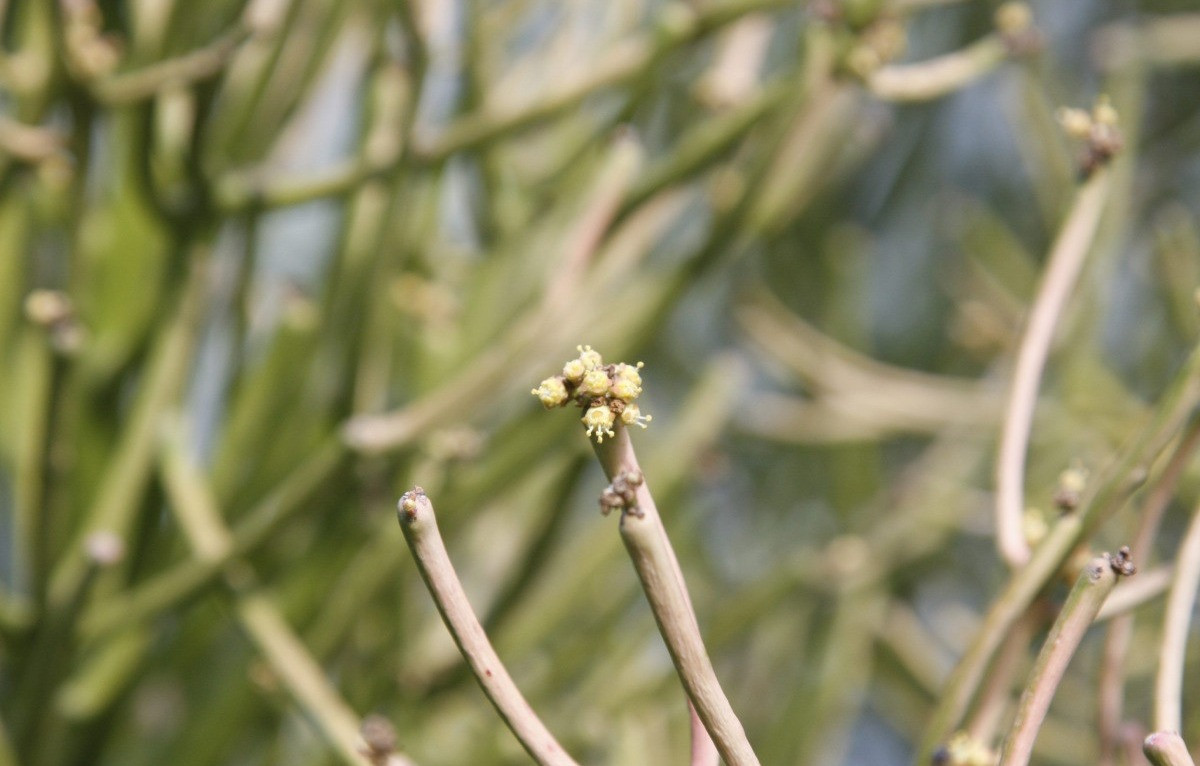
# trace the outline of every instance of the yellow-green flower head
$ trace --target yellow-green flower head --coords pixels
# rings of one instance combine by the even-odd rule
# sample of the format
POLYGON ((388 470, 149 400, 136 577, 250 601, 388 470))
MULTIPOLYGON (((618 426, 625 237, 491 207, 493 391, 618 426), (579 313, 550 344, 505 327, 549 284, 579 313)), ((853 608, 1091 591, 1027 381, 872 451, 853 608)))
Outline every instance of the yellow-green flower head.
POLYGON ((953 766, 994 766, 998 760, 998 756, 981 742, 975 740, 968 734, 964 732, 957 732, 946 746, 947 763, 953 766))
POLYGON ((568 400, 568 393, 564 381, 558 377, 551 377, 542 381, 538 388, 531 390, 532 394, 538 397, 545 408, 550 409, 563 405, 568 400))
POLYGON ((574 383, 579 383, 587 371, 582 361, 579 358, 568 361, 563 368, 563 376, 568 380, 574 383))
POLYGON ((638 397, 642 390, 642 381, 639 371, 644 363, 640 362, 635 366, 622 363, 615 365, 613 374, 614 380, 611 391, 613 396, 628 402, 638 397))
POLYGON ((611 395, 616 398, 628 403, 631 402, 639 396, 641 392, 641 388, 632 384, 628 380, 618 379, 611 385, 611 395))
POLYGON ((589 437, 594 435, 598 444, 602 443, 604 436, 614 437, 615 433, 612 428, 615 421, 615 416, 610 408, 604 404, 591 407, 586 411, 581 420, 587 427, 586 433, 589 437))
POLYGON ((594 369, 585 373, 579 387, 580 391, 590 396, 598 397, 608 393, 610 385, 609 378, 603 369, 594 369))
POLYGON ((1116 126, 1119 118, 1116 110, 1112 105, 1110 98, 1106 95, 1100 95, 1097 99, 1093 108, 1092 116, 1096 123, 1106 126, 1116 126))
POLYGON ((583 363, 584 369, 589 371, 599 368, 604 364, 601 356, 598 352, 594 351, 590 345, 584 346, 577 346, 577 350, 580 352, 579 361, 583 363))
POLYGON ((640 413, 640 408, 635 404, 628 404, 622 411, 620 417, 622 422, 627 425, 637 425, 644 429, 652 419, 652 415, 644 415, 640 413))
POLYGON ((1077 139, 1086 139, 1090 134, 1093 124, 1093 118, 1089 113, 1081 109, 1073 108, 1061 108, 1058 113, 1058 120, 1068 136, 1077 139))

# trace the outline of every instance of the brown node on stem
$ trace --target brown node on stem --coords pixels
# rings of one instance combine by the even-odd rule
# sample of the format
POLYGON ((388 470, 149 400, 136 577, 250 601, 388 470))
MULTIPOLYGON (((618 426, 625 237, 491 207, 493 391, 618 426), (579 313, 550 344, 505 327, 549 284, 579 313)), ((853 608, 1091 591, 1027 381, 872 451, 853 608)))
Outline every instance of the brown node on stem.
POLYGON ((614 510, 620 509, 641 519, 644 515, 637 507, 636 495, 637 487, 643 483, 644 478, 639 470, 621 471, 613 480, 611 484, 603 490, 599 500, 602 514, 606 516, 614 510))
POLYGON ((1130 547, 1126 545, 1120 547, 1115 555, 1105 554, 1108 556, 1111 567, 1116 574, 1120 576, 1131 576, 1135 574, 1137 569, 1132 559, 1130 547))
POLYGON ((397 743, 397 734, 390 721, 378 714, 374 714, 365 718, 361 726, 360 732, 365 744, 359 751, 375 766, 382 766, 387 763, 390 755, 395 751, 397 743))

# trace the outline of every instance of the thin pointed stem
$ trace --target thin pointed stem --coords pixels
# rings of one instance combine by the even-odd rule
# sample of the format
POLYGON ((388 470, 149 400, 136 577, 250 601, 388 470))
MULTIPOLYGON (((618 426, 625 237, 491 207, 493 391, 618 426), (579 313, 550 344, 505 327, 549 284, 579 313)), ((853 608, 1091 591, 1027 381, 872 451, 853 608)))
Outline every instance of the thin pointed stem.
POLYGON ((1002 751, 1001 763, 1007 766, 1023 766, 1029 762, 1035 739, 1070 660, 1106 598, 1116 584, 1117 574, 1108 555, 1093 558, 1081 573, 1059 616, 1046 639, 1019 704, 1017 714, 1002 751))
POLYGON ((689 700, 688 708, 689 712, 690 740, 690 766, 717 766, 719 762, 719 753, 715 744, 705 728, 694 706, 689 700))
POLYGON ((882 67, 869 77, 868 85, 873 95, 885 101, 900 102, 920 102, 936 99, 961 89, 993 71, 1008 58, 1008 51, 1004 42, 998 34, 983 38, 961 50, 921 62, 906 64, 895 64, 882 67))
POLYGON ((927 725, 918 750, 918 763, 927 763, 934 751, 954 730, 966 712, 1002 639, 1061 565, 1079 541, 1124 505, 1132 491, 1144 481, 1145 465, 1151 465, 1186 425, 1200 397, 1200 349, 1196 349, 1164 393, 1154 414, 1136 439, 1105 472, 1105 479, 1096 482, 1078 511, 1060 519, 1047 537, 1040 543, 1028 565, 1014 571, 1004 591, 991 606, 976 636, 951 675, 927 725))
MULTIPOLYGON (((645 480, 636 486, 636 513, 624 512, 621 522, 621 535, 639 576, 662 635, 691 702, 726 764, 730 766, 756 766, 759 762, 732 707, 719 683, 704 645, 678 563, 645 480)), ((626 428, 618 423, 615 436, 595 447, 597 457, 610 480, 623 473, 642 475, 626 428)))
POLYGON ((1200 508, 1198 508, 1187 531, 1176 558, 1175 574, 1168 598, 1164 620, 1162 644, 1155 688, 1155 727, 1161 731, 1182 731, 1182 686, 1185 675, 1185 653, 1192 612, 1200 583, 1200 508))
POLYGON ((424 580, 448 629, 483 690, 501 717, 532 758, 542 766, 578 766, 558 742, 522 695, 492 646, 469 601, 450 560, 439 532, 433 506, 419 486, 403 496, 398 507, 398 520, 424 580))
POLYGON ((1179 734, 1173 731, 1160 731, 1147 736, 1143 744, 1143 751, 1147 758, 1156 766, 1195 766, 1186 746, 1179 734))
POLYGON ((1030 558, 1030 549, 1023 532, 1025 462, 1039 385, 1059 318, 1075 285, 1098 227, 1110 188, 1109 173, 1102 171, 1094 174, 1080 191, 1053 247, 1020 344, 996 464, 996 532, 999 551, 1008 564, 1014 567, 1024 565, 1030 558))
MULTIPOLYGON (((246 587, 257 579, 249 565, 238 561, 237 577, 230 575, 231 555, 236 549, 236 540, 220 513, 211 487, 185 453, 180 429, 176 427, 169 430, 161 457, 161 471, 170 505, 196 559, 221 563, 234 596, 236 615, 243 628, 299 706, 303 709, 345 764, 355 766, 364 762, 359 740, 360 718, 330 681, 322 668, 283 616, 274 602, 261 587, 246 587)), ((401 757, 401 763, 412 766, 411 762, 401 757)))
MULTIPOLYGON (((1127 613, 1117 616, 1108 628, 1104 645, 1098 685, 1098 711, 1097 726, 1100 743, 1099 766, 1112 766, 1119 746, 1124 704, 1125 660, 1133 634, 1133 615, 1127 613)), ((1192 422, 1176 447, 1161 475, 1143 504, 1131 549, 1134 561, 1148 561, 1165 510, 1174 496, 1180 479, 1200 443, 1200 420, 1192 422)), ((1132 585, 1137 596, 1153 597, 1164 591, 1170 581, 1170 572, 1161 570, 1155 572, 1144 572, 1131 583, 1120 585, 1108 600, 1097 621, 1105 619, 1107 612, 1121 608, 1121 604, 1130 600, 1128 591, 1132 585)))

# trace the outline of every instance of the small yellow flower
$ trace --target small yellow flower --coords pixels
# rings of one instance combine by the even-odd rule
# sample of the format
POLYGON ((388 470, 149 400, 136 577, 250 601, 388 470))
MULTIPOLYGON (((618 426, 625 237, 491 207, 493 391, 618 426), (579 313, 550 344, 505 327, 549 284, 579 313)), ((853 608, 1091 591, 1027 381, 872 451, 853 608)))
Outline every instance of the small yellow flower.
POLYGON ((631 401, 639 396, 642 390, 642 381, 639 371, 644 363, 640 362, 635 366, 621 363, 614 366, 614 381, 612 387, 612 395, 627 402, 631 401))
POLYGON ((625 402, 630 402, 638 397, 641 392, 641 388, 633 385, 627 380, 618 379, 611 385, 611 392, 612 396, 625 402))
POLYGON ((598 443, 602 443, 604 436, 614 437, 615 433, 612 428, 615 421, 615 417, 612 411, 605 405, 596 405, 587 410, 581 420, 587 426, 586 435, 590 437, 594 435, 598 443))
POLYGON ((556 376, 543 380, 538 388, 531 390, 532 394, 538 397, 545 408, 550 409, 560 406, 568 400, 568 393, 564 381, 556 376))
POLYGON ((593 370, 603 366, 602 356, 589 345, 584 346, 577 346, 577 349, 580 353, 579 360, 583 363, 585 370, 593 370))
POLYGON ((1092 116, 1084 110, 1075 108, 1061 108, 1057 115, 1059 122, 1068 136, 1078 139, 1086 139, 1090 134, 1093 123, 1092 116))
POLYGON ((577 358, 569 361, 563 366, 563 376, 568 380, 574 383, 579 383, 582 379, 587 370, 581 360, 577 358))
POLYGON ((1045 515, 1039 508, 1030 507, 1025 510, 1022 519, 1022 531, 1027 542, 1031 547, 1035 547, 1045 538, 1049 531, 1049 526, 1045 515))
POLYGON ((610 382, 608 377, 604 370, 600 369, 593 369, 584 374, 579 390, 588 395, 596 397, 602 396, 609 391, 610 382))
POLYGON ((947 763, 953 766, 994 766, 998 759, 998 755, 984 744, 974 739, 965 732, 957 732, 948 743, 946 750, 948 758, 947 763))
POLYGON ((635 404, 629 404, 622 410, 620 418, 622 422, 627 425, 637 425, 644 429, 652 419, 652 415, 641 415, 639 406, 635 404))
POLYGON ((1112 106, 1111 99, 1106 95, 1100 95, 1096 100, 1094 105, 1092 114, 1093 118, 1097 124, 1112 127, 1117 125, 1119 117, 1116 109, 1112 106))
POLYGON ((994 22, 997 29, 1001 34, 1010 36, 1024 33, 1033 27, 1033 14, 1031 8, 1026 2, 1004 2, 994 14, 994 22))
POLYGON ((601 355, 589 346, 581 345, 576 347, 580 355, 565 364, 561 375, 546 379, 532 392, 548 409, 564 405, 574 400, 586 405, 586 410, 581 419, 585 426, 587 435, 601 444, 606 436, 611 438, 615 436, 614 428, 618 420, 626 426, 636 425, 644 429, 652 419, 632 403, 642 392, 641 361, 636 364, 617 363, 605 366, 601 355))

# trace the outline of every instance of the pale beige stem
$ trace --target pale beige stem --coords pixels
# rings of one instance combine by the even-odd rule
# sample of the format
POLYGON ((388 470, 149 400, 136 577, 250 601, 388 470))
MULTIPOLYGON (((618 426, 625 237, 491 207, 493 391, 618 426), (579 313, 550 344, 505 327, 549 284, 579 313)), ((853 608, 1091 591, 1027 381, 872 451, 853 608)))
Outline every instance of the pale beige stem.
POLYGON ((711 737, 708 733, 694 706, 689 702, 690 748, 690 766, 719 766, 719 753, 711 737))
MULTIPOLYGON (((1161 568, 1152 572, 1142 572, 1138 578, 1118 586, 1106 601, 1096 621, 1104 620, 1109 614, 1120 614, 1108 628, 1099 673, 1097 730, 1100 743, 1099 766, 1111 766, 1115 763, 1122 740, 1126 656, 1133 637, 1133 615, 1128 612, 1135 606, 1166 591, 1171 581, 1170 568, 1161 568)), ((1178 483, 1200 442, 1200 422, 1193 422, 1174 450, 1165 468, 1142 506, 1131 551, 1134 561, 1148 561, 1166 508, 1175 496, 1178 483)))
MULTIPOLYGON (((636 488, 636 512, 624 512, 621 521, 621 535, 641 581, 657 623, 690 700, 727 766, 757 766, 759 762, 729 701, 720 685, 704 645, 679 566, 645 479, 636 488)), ((595 446, 597 457, 610 480, 623 473, 642 475, 626 428, 618 423, 615 436, 595 446)))
POLYGON ((1179 734, 1174 731, 1162 731, 1153 733, 1146 737, 1143 744, 1143 751, 1147 758, 1156 766, 1195 766, 1186 746, 1179 734))
POLYGON ((997 68, 1008 57, 1008 50, 999 35, 991 35, 955 52, 917 63, 887 65, 872 73, 867 82, 872 93, 880 99, 896 102, 918 102, 936 99, 963 88, 997 68))
POLYGON ((1164 618, 1163 635, 1155 688, 1155 727, 1161 731, 1182 731, 1182 686, 1185 673, 1185 653, 1191 617, 1200 583, 1200 508, 1198 508, 1187 531, 1176 558, 1174 578, 1170 589, 1164 618))
POLYGON ((1082 571, 1058 618, 1046 639, 1019 704, 1017 714, 1004 745, 1000 762, 1001 766, 1023 766, 1029 762, 1035 739, 1070 660, 1105 599, 1116 584, 1117 575, 1109 558, 1105 555, 1093 558, 1082 571))
POLYGON ((1024 565, 1030 559, 1030 549, 1023 530, 1025 461, 1039 385, 1058 321, 1080 273, 1086 255, 1090 249, 1108 196, 1109 174, 1102 170, 1093 175, 1080 191, 1051 251, 1045 273, 1030 313, 1027 326, 1020 344, 996 464, 996 530, 998 550, 1011 567, 1024 565))
POLYGON ((1096 622, 1102 622, 1124 615, 1166 593, 1173 579, 1173 568, 1167 564, 1147 571, 1140 571, 1136 578, 1119 584, 1105 602, 1096 618, 1096 622))
POLYGON ((489 700, 528 753, 540 766, 578 766, 557 741, 524 698, 493 648, 469 601, 450 560, 439 532, 433 506, 420 487, 403 494, 398 507, 399 522, 423 578, 449 631, 489 700))
MULTIPOLYGON (((272 599, 262 590, 248 586, 255 581, 254 571, 244 564, 227 570, 227 579, 235 592, 235 610, 240 623, 284 686, 327 740, 337 751, 343 763, 354 766, 368 762, 360 749, 359 718, 328 679, 323 670, 281 614, 272 599)), ((179 425, 175 422, 165 429, 165 442, 161 457, 161 469, 170 506, 196 559, 214 561, 226 559, 235 546, 234 537, 220 514, 210 486, 186 454, 179 425)), ((407 758, 396 755, 396 762, 405 766, 413 766, 407 758)))

